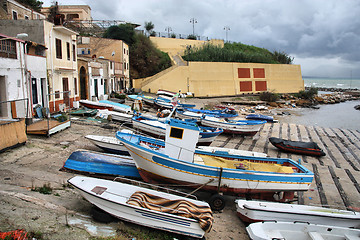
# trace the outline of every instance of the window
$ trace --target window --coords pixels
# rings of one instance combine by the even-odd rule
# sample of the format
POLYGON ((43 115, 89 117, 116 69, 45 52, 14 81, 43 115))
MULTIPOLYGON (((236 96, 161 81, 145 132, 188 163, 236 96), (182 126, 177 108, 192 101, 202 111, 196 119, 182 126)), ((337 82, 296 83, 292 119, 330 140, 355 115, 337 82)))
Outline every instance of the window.
POLYGON ((170 137, 175 138, 182 139, 183 135, 183 133, 184 129, 177 128, 173 127, 171 127, 170 132, 170 137))
POLYGON ((67 60, 70 60, 70 43, 68 42, 66 43, 67 49, 67 60))
POLYGON ((238 78, 250 78, 250 69, 248 68, 238 68, 238 78))
POLYGON ((0 57, 10 58, 17 59, 16 42, 16 41, 10 39, 6 40, 1 40, 0 38, 0 57))
POLYGON ((13 19, 13 20, 17 20, 18 19, 17 12, 16 11, 12 11, 13 19))
POLYGON ((253 69, 254 77, 255 78, 265 78, 265 69, 263 68, 255 68, 253 69))
POLYGON ((110 69, 112 69, 112 62, 110 62, 110 69))
POLYGON ((124 47, 124 54, 126 54, 126 49, 124 47))
POLYGON ((29 20, 29 16, 26 16, 25 14, 25 18, 24 16, 25 20, 29 20))
POLYGON ((73 46, 73 61, 76 61, 76 51, 75 44, 71 45, 73 46))
POLYGON ((129 64, 127 62, 127 71, 129 68, 129 64))
POLYGON ((56 39, 56 58, 62 59, 62 54, 61 41, 60 39, 56 39))
POLYGON ((240 81, 240 90, 241 92, 246 91, 252 91, 252 82, 250 81, 240 81))
POLYGON ((267 91, 267 82, 265 81, 255 81, 255 90, 258 91, 267 91))
POLYGON ((77 82, 77 78, 74 78, 74 94, 77 95, 78 93, 77 82))

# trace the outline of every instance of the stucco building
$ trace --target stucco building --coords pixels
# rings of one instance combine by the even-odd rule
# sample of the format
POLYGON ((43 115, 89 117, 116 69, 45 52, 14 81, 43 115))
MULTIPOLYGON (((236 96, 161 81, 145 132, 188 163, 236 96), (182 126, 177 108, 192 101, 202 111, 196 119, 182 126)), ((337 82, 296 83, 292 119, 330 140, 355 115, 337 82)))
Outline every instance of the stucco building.
POLYGON ((45 15, 39 12, 35 11, 28 7, 14 0, 0 0, 0 19, 10 19, 14 20, 23 19, 28 20, 41 19, 45 19, 45 15))
MULTIPOLYGON (((58 10, 60 15, 62 15, 64 20, 67 21, 88 21, 92 20, 91 14, 91 10, 90 6, 86 5, 58 5, 58 10)), ((45 15, 47 17, 50 13, 50 8, 52 7, 44 7, 41 9, 41 13, 45 15)))

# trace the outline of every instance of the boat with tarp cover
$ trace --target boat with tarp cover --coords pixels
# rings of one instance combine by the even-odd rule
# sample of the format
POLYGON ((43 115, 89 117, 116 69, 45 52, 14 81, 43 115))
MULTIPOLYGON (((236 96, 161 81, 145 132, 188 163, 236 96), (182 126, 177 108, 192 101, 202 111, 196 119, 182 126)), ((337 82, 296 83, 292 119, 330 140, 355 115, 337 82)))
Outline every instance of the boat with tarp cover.
POLYGON ((326 155, 324 151, 316 144, 318 143, 312 142, 294 141, 282 139, 280 138, 273 137, 269 138, 269 140, 274 146, 283 151, 288 152, 299 154, 314 156, 318 156, 318 157, 326 155))

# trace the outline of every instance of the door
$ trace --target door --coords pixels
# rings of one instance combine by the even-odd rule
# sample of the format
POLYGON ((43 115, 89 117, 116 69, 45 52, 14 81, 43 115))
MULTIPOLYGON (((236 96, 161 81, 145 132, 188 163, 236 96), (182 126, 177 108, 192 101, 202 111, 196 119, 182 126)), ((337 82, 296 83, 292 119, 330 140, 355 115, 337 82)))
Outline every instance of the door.
POLYGON ((80 69, 80 98, 83 99, 88 99, 87 92, 88 92, 87 85, 87 78, 86 69, 82 66, 80 69))
POLYGON ((32 103, 35 104, 33 105, 38 104, 38 95, 37 80, 36 78, 32 78, 31 81, 32 79, 32 103))
POLYGON ((63 100, 66 106, 69 107, 70 107, 69 102, 69 93, 66 91, 69 91, 69 87, 68 78, 63 78, 63 100))
MULTIPOLYGON (((5 76, 0 76, 0 102, 5 101, 7 101, 7 95, 6 97, 7 90, 5 78, 5 76)), ((7 118, 8 116, 8 103, 0 103, 0 118, 7 118)))
POLYGON ((95 96, 98 98, 96 99, 100 99, 98 97, 98 80, 96 79, 94 79, 94 88, 95 96))

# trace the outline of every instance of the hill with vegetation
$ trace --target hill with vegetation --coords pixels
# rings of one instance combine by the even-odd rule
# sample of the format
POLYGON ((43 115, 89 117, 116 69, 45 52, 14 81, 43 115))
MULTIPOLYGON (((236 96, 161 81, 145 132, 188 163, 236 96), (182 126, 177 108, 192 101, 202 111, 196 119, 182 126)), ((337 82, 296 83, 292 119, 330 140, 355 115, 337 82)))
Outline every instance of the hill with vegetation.
POLYGON ((209 44, 205 44, 204 46, 192 48, 187 49, 182 57, 184 60, 189 61, 214 62, 227 62, 258 63, 281 64, 290 64, 293 62, 293 58, 289 56, 285 53, 276 51, 272 52, 266 49, 244 44, 240 43, 225 43, 224 47, 216 46, 209 44))

